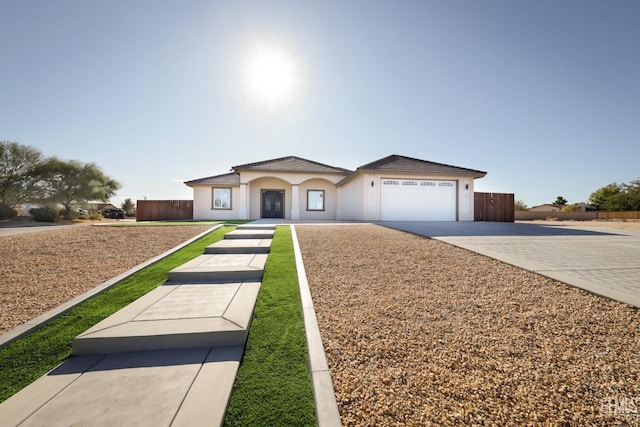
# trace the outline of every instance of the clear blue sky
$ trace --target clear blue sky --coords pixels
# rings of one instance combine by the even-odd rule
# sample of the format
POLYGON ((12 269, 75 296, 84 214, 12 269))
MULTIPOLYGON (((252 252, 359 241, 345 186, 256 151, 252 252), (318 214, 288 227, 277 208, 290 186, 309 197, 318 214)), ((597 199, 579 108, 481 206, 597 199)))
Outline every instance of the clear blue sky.
POLYGON ((98 1, 0 0, 0 140, 11 140, 39 148, 45 155, 96 163, 123 186, 113 200, 191 198, 191 190, 179 181, 225 173, 234 165, 292 155, 351 169, 393 153, 487 171, 487 177, 476 181, 476 191, 512 192, 530 206, 552 202, 560 194, 571 202, 587 201, 591 192, 611 182, 626 182, 640 178, 640 1, 543 0, 303 1, 98 1), (246 90, 244 67, 257 48, 283 51, 297 70, 297 89, 286 104, 271 109, 246 90))

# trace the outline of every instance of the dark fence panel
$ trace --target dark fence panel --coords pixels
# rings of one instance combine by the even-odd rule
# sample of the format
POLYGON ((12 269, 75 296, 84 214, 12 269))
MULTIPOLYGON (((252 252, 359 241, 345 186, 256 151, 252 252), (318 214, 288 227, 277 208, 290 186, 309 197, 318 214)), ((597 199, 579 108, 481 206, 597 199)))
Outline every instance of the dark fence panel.
POLYGON ((502 222, 514 222, 515 218, 514 194, 508 193, 488 193, 474 192, 474 221, 502 222))
POLYGON ((138 200, 136 210, 136 221, 149 221, 172 220, 193 220, 193 200, 138 200))

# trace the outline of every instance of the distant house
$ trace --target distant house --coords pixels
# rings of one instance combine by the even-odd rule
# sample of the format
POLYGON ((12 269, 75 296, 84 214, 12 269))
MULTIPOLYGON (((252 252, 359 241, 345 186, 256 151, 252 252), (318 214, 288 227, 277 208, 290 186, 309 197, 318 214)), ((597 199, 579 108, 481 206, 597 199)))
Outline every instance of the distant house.
POLYGON ((390 220, 474 221, 474 180, 485 176, 486 172, 422 160, 398 155, 391 155, 359 167, 354 171, 292 156, 234 166, 229 173, 191 180, 184 183, 193 189, 193 219, 249 219, 270 218, 322 220, 363 220, 367 221, 390 220))
POLYGON ((106 210, 111 209, 118 209, 116 206, 110 203, 90 203, 88 206, 88 210, 91 212, 97 212, 102 213, 106 210))
POLYGON ((600 210, 595 205, 589 204, 582 202, 576 204, 576 211, 581 212, 594 212, 600 210))
POLYGON ((530 208, 529 211, 536 212, 556 212, 561 211, 561 208, 552 204, 545 204, 536 206, 530 208))

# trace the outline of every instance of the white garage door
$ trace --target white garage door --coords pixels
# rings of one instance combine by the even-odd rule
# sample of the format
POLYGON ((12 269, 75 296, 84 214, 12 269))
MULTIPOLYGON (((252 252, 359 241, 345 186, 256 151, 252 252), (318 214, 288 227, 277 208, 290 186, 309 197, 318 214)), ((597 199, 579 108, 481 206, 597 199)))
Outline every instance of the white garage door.
POLYGON ((456 221, 457 201, 456 181, 395 179, 383 178, 381 190, 381 220, 418 221, 456 221))

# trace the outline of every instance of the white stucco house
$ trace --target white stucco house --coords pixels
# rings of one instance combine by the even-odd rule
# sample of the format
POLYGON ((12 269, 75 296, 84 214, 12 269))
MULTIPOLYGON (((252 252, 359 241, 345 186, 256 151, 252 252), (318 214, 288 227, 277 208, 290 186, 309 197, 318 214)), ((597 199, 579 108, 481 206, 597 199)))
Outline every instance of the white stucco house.
POLYGON ((186 185, 193 188, 193 217, 197 220, 215 220, 277 218, 296 220, 436 221, 474 221, 474 180, 485 176, 486 172, 422 160, 398 155, 391 155, 359 167, 354 171, 292 156, 234 166, 230 173, 186 181, 186 185))

